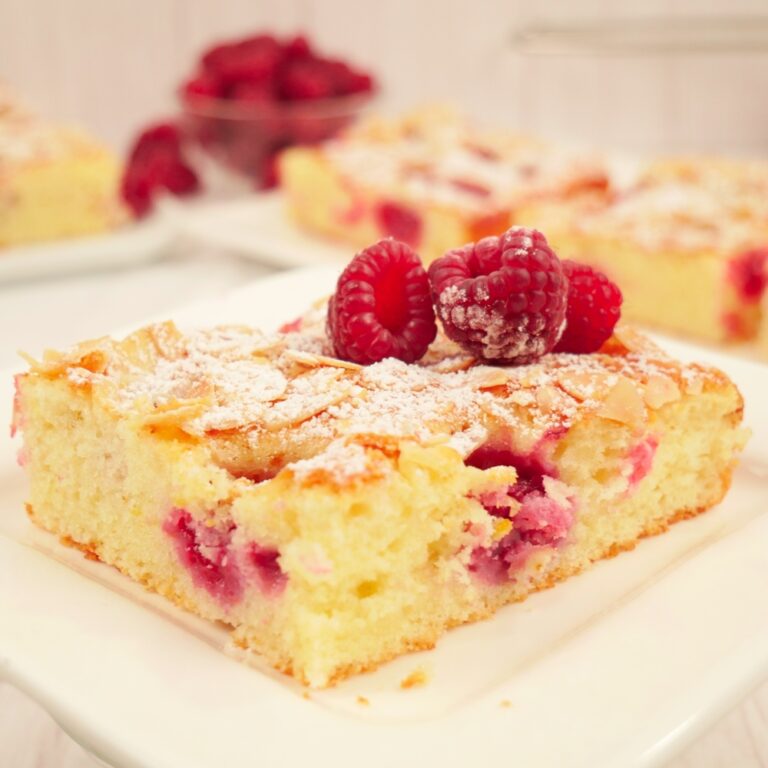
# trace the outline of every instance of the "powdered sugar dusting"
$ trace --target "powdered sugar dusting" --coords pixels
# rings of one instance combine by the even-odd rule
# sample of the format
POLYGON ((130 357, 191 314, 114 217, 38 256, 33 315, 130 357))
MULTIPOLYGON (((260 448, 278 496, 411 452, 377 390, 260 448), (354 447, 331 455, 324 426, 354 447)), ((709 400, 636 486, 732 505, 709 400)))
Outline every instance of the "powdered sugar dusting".
POLYGON ((408 438, 423 444, 444 443, 466 456, 498 429, 511 432, 521 444, 533 444, 547 434, 567 429, 578 420, 599 411, 617 386, 633 385, 642 404, 645 385, 664 379, 680 383, 685 392, 721 375, 715 371, 676 363, 645 342, 639 335, 621 329, 615 353, 587 355, 549 354, 535 364, 508 367, 480 365, 441 335, 420 365, 390 359, 368 366, 340 366, 316 353, 305 353, 307 338, 315 348, 328 346, 314 323, 307 323, 299 333, 264 335, 246 328, 220 328, 181 335, 172 325, 150 326, 120 342, 105 340, 68 352, 64 362, 56 363, 73 384, 89 383, 120 412, 152 422, 174 422, 180 429, 208 444, 227 466, 253 466, 267 441, 271 469, 288 464, 303 477, 321 465, 339 476, 359 471, 366 452, 356 443, 374 446, 408 438), (84 367, 97 351, 99 372, 84 367))
POLYGON ((287 467, 300 483, 310 482, 320 475, 339 486, 347 485, 356 478, 363 477, 367 474, 369 462, 365 449, 357 443, 340 440, 335 440, 327 448, 313 457, 288 464, 287 467))
POLYGON ((391 194, 418 201, 425 201, 481 212, 517 204, 525 200, 574 188, 582 181, 587 184, 604 175, 601 164, 594 156, 520 137, 492 136, 457 118, 447 119, 442 115, 415 123, 406 119, 403 124, 378 124, 370 129, 363 124, 346 136, 328 143, 323 151, 328 161, 351 183, 374 187, 382 195, 391 194))

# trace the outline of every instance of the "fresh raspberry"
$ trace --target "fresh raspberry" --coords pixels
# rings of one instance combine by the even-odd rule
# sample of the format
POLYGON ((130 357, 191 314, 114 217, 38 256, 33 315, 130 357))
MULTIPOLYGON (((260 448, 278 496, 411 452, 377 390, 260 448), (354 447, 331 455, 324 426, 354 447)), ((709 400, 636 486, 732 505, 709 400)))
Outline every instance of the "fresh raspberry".
POLYGON ((324 64, 325 70, 333 83, 335 95, 347 95, 369 91, 373 90, 373 79, 368 75, 353 69, 350 65, 343 61, 334 59, 325 59, 324 64))
POLYGON ((149 127, 140 134, 131 150, 121 183, 121 196, 137 217, 147 214, 151 209, 154 196, 160 191, 164 189, 176 195, 186 195, 196 192, 199 188, 199 178, 185 162, 181 149, 181 138, 177 127, 170 123, 161 123, 149 127))
POLYGON ((280 150, 274 150, 269 152, 264 159, 262 171, 259 181, 259 188, 266 190, 276 188, 280 183, 279 164, 280 150))
POLYGON ((567 283, 559 260, 549 247, 544 235, 533 229, 513 227, 500 236, 490 236, 447 253, 430 265, 429 276, 438 314, 448 336, 474 355, 490 362, 523 364, 532 362, 552 350, 560 336, 565 318, 567 283))
POLYGON ((192 169, 180 162, 175 162, 169 166, 162 180, 162 185, 170 192, 175 195, 180 196, 191 194, 197 191, 199 187, 199 179, 192 169))
POLYGON ((234 83, 226 92, 226 97, 240 102, 244 102, 266 106, 274 103, 274 95, 270 83, 262 81, 253 81, 245 80, 234 83))
POLYGON ((436 327, 427 274, 417 254, 403 243, 388 238, 368 247, 356 255, 340 276, 335 293, 330 299, 327 318, 327 331, 336 355, 341 358, 362 364, 371 364, 392 356, 410 364, 421 358, 436 335, 436 327))
POLYGON ((292 59, 304 59, 309 58, 313 55, 310 43, 304 35, 298 35, 284 43, 283 51, 287 58, 292 59))
POLYGON ((207 98, 219 98, 222 94, 222 90, 221 85, 217 77, 211 73, 204 72, 187 81, 183 86, 183 92, 186 97, 190 99, 207 98))
POLYGON ((597 351, 611 335, 621 313, 622 295, 620 289, 601 272, 587 265, 568 260, 563 260, 563 269, 568 280, 568 292, 566 318, 566 328, 554 350, 559 352, 588 353, 597 351))
POLYGON ((143 217, 144 215, 148 214, 152 206, 152 182, 145 176, 135 173, 126 172, 121 180, 120 191, 121 198, 137 218, 143 217))
POLYGON ((356 71, 352 71, 348 79, 346 86, 346 93, 362 93, 371 92, 376 89, 376 82, 372 76, 366 73, 356 71))
POLYGON ((202 64, 206 72, 211 73, 224 83, 230 85, 239 81, 263 81, 272 78, 282 58, 282 48, 276 39, 269 35, 258 35, 238 42, 215 46, 202 57, 202 64))
POLYGON ((331 74, 322 61, 314 59, 302 59, 291 62, 282 69, 280 88, 280 92, 284 100, 293 101, 314 100, 333 96, 335 91, 331 74))

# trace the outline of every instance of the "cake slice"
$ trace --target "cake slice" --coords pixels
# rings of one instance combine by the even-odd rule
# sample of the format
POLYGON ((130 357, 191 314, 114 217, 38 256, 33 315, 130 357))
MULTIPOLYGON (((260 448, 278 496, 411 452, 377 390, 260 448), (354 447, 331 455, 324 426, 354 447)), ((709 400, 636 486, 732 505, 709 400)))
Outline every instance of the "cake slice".
POLYGON ((538 202, 583 195, 604 195, 609 182, 605 168, 595 158, 526 137, 481 131, 450 110, 423 109, 396 120, 370 119, 347 132, 343 137, 315 147, 297 147, 286 150, 280 157, 280 177, 289 211, 296 223, 314 232, 361 246, 389 235, 416 248, 425 261, 431 261, 450 249, 489 235, 498 235, 518 220, 517 209, 534 207, 538 202))
POLYGON ((410 650, 430 648, 449 627, 488 616, 499 607, 550 585, 716 504, 726 492, 744 437, 741 395, 718 369, 678 363, 630 328, 620 328, 597 354, 550 354, 529 365, 489 367, 440 335, 417 365, 389 358, 365 367, 331 357, 322 305, 281 333, 269 335, 242 326, 183 332, 171 323, 151 325, 119 341, 104 338, 44 356, 18 377, 13 426, 25 435, 19 459, 30 475, 29 515, 33 522, 197 615, 230 627, 233 641, 305 683, 322 687, 410 650))
MULTIPOLYGON (((699 172, 682 161, 655 166, 640 182, 607 203, 541 205, 526 218, 529 225, 546 230, 550 241, 560 256, 587 263, 605 272, 624 292, 624 316, 650 326, 713 342, 734 342, 755 340, 762 316, 761 302, 768 282, 764 274, 768 263, 768 209, 752 178, 758 170, 742 178, 717 166, 699 172)), ((764 179, 768 192, 768 172, 764 179)))
POLYGON ((101 233, 112 230, 128 218, 118 196, 120 164, 114 155, 94 139, 78 130, 45 122, 22 106, 0 87, 0 248, 62 238, 101 233))

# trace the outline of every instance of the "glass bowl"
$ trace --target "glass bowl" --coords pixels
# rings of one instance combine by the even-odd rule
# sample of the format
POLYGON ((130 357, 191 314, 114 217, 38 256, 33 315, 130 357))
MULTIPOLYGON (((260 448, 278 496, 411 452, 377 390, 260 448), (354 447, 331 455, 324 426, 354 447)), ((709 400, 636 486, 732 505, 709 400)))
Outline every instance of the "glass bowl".
POLYGON ((179 92, 182 109, 182 129, 186 138, 202 161, 213 161, 218 171, 238 177, 240 181, 262 189, 270 188, 277 183, 275 159, 278 153, 288 146, 314 144, 334 136, 358 118, 372 100, 374 94, 366 93, 304 101, 258 103, 194 96, 179 92))

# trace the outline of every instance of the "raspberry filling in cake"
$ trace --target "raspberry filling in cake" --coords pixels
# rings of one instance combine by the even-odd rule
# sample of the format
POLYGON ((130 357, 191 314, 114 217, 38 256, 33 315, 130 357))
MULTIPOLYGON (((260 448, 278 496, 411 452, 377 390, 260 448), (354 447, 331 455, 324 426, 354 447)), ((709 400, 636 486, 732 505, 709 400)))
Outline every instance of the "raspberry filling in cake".
POLYGON ((389 236, 406 243, 412 247, 418 247, 421 240, 422 226, 422 220, 419 214, 413 209, 401 203, 390 201, 386 201, 379 204, 376 210, 376 218, 379 229, 382 235, 389 236))
POLYGON ((768 249, 756 248, 744 252, 730 259, 726 265, 725 278, 727 288, 722 299, 724 308, 721 314, 721 322, 728 340, 734 341, 754 339, 760 325, 762 312, 761 303, 768 286, 768 249))
POLYGON ((632 446, 627 458, 629 469, 627 494, 635 490, 640 482, 648 475, 651 470, 659 441, 656 436, 652 435, 632 446))
POLYGON ((500 521, 508 521, 508 525, 498 524, 496 530, 502 536, 490 546, 475 547, 468 569, 488 584, 500 584, 515 577, 515 571, 524 568, 531 554, 538 550, 557 547, 565 541, 574 521, 575 495, 566 485, 557 481, 557 470, 545 456, 545 452, 558 437, 555 433, 543 437, 531 452, 523 453, 515 452, 503 438, 498 437, 479 446, 465 460, 466 465, 484 469, 497 466, 514 467, 518 476, 514 484, 498 491, 479 494, 476 498, 489 514, 500 521))
POLYGON ((286 586, 287 578, 280 568, 278 550, 250 542, 244 547, 237 548, 231 543, 237 526, 231 521, 224 526, 206 525, 213 520, 196 521, 189 512, 183 509, 173 508, 163 524, 163 531, 173 540, 178 558, 191 575, 195 585, 204 589, 225 607, 235 605, 242 600, 248 578, 252 578, 265 596, 278 596, 286 586))
POLYGON ((728 264, 728 279, 742 301, 753 304, 759 303, 768 285, 768 249, 754 249, 745 252, 734 258, 728 264))

